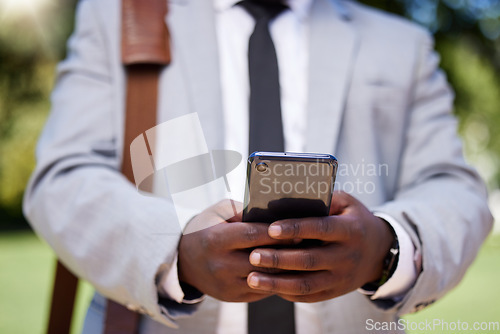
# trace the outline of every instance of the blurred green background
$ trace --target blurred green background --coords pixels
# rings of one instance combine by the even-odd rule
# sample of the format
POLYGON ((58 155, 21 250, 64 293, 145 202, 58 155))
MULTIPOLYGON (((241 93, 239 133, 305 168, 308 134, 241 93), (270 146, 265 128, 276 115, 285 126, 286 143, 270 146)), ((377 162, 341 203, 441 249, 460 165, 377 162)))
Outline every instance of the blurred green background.
MULTIPOLYGON (((49 95, 54 83, 55 65, 65 56, 65 42, 73 28, 76 0, 0 0, 0 333, 40 333, 44 331, 53 276, 54 254, 47 245, 32 233, 22 215, 21 204, 24 188, 34 165, 34 146, 50 109, 49 95)), ((405 16, 425 26, 434 33, 437 49, 443 58, 441 64, 456 92, 456 114, 459 119, 459 130, 464 140, 467 159, 476 166, 486 181, 490 191, 490 205, 497 221, 500 216, 500 0, 365 0, 364 3, 405 16)), ((405 317, 412 322, 439 319, 450 322, 463 321, 488 321, 500 322, 500 291, 498 282, 500 275, 500 237, 497 223, 495 231, 489 238, 465 279, 452 293, 424 311, 405 317)), ((81 282, 73 332, 79 333, 86 306, 92 293, 91 285, 81 282)), ((499 330, 481 333, 500 333, 499 330)))

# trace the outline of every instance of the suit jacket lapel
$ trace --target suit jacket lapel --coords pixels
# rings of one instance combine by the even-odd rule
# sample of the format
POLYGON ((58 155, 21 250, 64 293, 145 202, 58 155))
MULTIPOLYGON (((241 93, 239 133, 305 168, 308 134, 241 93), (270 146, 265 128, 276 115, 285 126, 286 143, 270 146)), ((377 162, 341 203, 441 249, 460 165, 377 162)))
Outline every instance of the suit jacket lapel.
POLYGON ((312 152, 335 152, 347 94, 350 81, 350 76, 357 50, 358 41, 356 33, 350 22, 348 9, 335 0, 317 0, 312 4, 310 23, 309 90, 309 102, 306 150, 312 152))
POLYGON ((190 107, 190 112, 197 112, 200 119, 209 149, 223 149, 223 118, 218 55, 214 13, 212 1, 202 0, 171 0, 169 4, 170 14, 167 19, 172 37, 172 48, 174 49, 173 62, 178 62, 187 83, 188 96, 190 107))

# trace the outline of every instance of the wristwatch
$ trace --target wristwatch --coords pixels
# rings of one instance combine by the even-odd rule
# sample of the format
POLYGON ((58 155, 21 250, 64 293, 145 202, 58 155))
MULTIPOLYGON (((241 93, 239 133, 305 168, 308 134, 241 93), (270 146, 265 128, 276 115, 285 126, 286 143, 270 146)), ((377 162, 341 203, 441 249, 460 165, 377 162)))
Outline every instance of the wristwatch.
POLYGON ((360 288, 368 292, 374 292, 391 278, 395 271, 396 270, 399 258, 399 242, 396 234, 393 228, 388 224, 390 228, 391 232, 393 236, 393 242, 389 250, 384 259, 384 263, 383 268, 382 275, 380 279, 372 282, 369 282, 360 288))

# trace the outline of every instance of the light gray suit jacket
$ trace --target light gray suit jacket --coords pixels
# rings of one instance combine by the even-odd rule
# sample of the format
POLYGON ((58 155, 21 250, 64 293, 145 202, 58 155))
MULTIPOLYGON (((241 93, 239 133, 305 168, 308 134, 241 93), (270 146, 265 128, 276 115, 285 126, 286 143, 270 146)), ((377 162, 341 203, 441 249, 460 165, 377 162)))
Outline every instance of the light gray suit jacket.
MULTIPOLYGON (((403 20, 348 1, 316 0, 312 8, 310 34, 309 102, 307 132, 307 151, 333 153, 342 164, 338 177, 339 187, 348 190, 372 210, 388 214, 398 220, 409 234, 422 258, 423 269, 414 286, 400 302, 386 305, 376 304, 357 292, 315 304, 325 333, 364 333, 366 320, 390 321, 402 314, 415 311, 437 300, 459 282, 491 227, 491 216, 487 208, 485 189, 475 172, 464 162, 460 140, 456 137, 456 122, 451 113, 453 96, 442 73, 437 69, 438 59, 432 48, 432 40, 425 31, 403 20), (370 172, 365 166, 384 166, 380 172, 370 172)), ((74 272, 92 283, 100 293, 149 315, 143 322, 144 333, 173 332, 162 324, 180 327, 178 333, 214 333, 217 323, 218 302, 208 297, 199 308, 171 303, 158 306, 155 276, 161 266, 172 264, 180 234, 174 208, 169 200, 142 196, 120 174, 124 113, 124 71, 120 63, 120 0, 84 0, 79 4, 76 30, 69 42, 69 55, 59 66, 57 84, 52 96, 53 108, 37 150, 38 165, 26 192, 24 210, 36 231, 52 246, 58 255, 74 272)), ((207 0, 171 0, 168 21, 172 37, 173 62, 161 75, 159 110, 172 118, 192 112, 198 112, 210 150, 223 148, 223 119, 219 79, 219 70, 212 3, 207 0)))

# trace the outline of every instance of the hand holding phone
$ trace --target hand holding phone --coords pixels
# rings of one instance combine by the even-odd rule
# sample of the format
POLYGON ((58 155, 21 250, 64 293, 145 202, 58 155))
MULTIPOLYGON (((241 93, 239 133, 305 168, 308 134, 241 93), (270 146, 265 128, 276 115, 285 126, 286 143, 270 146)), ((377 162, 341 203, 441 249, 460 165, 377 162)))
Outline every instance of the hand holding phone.
POLYGON ((394 242, 394 237, 388 224, 380 218, 373 215, 365 205, 345 192, 334 192, 332 202, 331 215, 324 217, 313 217, 283 220, 271 223, 268 228, 269 236, 277 240, 318 240, 319 242, 307 247, 282 247, 266 246, 253 249, 249 259, 251 264, 257 268, 248 275, 247 280, 249 287, 262 292, 270 292, 290 301, 301 302, 317 302, 337 297, 353 291, 370 282, 380 281, 383 273, 384 261, 394 242), (263 270, 283 270, 288 272, 273 274, 263 272, 263 270))

